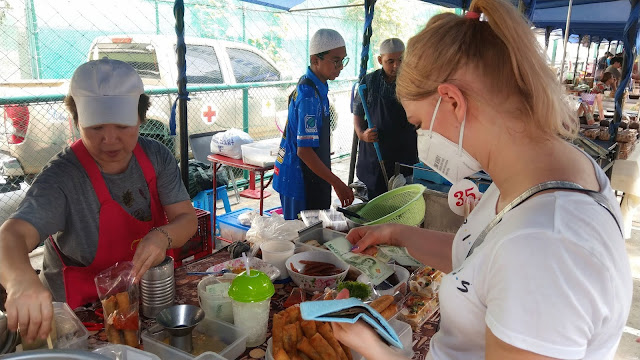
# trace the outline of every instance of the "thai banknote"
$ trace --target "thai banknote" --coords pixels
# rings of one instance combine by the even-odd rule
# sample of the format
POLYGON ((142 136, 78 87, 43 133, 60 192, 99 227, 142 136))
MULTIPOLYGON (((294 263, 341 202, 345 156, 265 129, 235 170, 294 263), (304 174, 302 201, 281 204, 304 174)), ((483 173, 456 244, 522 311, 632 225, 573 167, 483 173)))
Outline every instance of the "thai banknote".
POLYGON ((383 261, 371 256, 362 254, 356 254, 351 251, 352 245, 345 237, 334 239, 324 244, 327 248, 337 256, 350 265, 356 268, 368 277, 373 285, 377 285, 394 273, 394 270, 383 261))

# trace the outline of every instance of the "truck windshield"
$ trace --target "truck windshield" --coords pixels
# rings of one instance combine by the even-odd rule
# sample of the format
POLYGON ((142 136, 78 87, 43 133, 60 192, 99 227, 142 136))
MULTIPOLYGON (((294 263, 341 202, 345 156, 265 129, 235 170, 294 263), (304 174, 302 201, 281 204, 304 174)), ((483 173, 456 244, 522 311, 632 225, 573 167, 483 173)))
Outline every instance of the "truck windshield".
POLYGON ((123 61, 131 65, 137 71, 141 78, 156 79, 160 79, 160 74, 155 50, 152 45, 143 43, 98 43, 91 52, 91 60, 106 58, 123 61))

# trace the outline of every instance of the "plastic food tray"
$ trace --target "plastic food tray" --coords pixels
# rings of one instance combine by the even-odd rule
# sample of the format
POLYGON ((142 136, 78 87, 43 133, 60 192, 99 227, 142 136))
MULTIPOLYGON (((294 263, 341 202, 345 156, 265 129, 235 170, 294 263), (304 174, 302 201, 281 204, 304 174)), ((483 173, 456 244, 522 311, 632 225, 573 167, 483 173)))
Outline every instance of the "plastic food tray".
MULTIPOLYGON (((61 302, 52 302, 56 326, 57 335, 57 339, 54 345, 55 349, 75 349, 86 350, 88 347, 88 342, 89 332, 82 323, 74 312, 70 308, 67 303, 61 302), (71 336, 65 336, 65 334, 74 334, 71 336)), ((29 344, 28 349, 33 350, 47 349, 47 345, 46 340, 37 340, 33 343, 29 344)))
POLYGON ((112 344, 101 348, 94 350, 94 352, 108 357, 114 360, 161 360, 157 355, 135 348, 125 345, 116 344, 112 344))
MULTIPOLYGON (((246 335, 243 335, 239 329, 232 325, 218 320, 205 318, 194 330, 212 336, 216 336, 228 346, 218 353, 221 357, 229 360, 233 360, 240 356, 246 349, 246 335)), ((180 360, 185 359, 193 359, 197 357, 169 345, 163 342, 169 335, 165 330, 151 334, 148 329, 142 332, 142 339, 145 350, 158 356, 162 359, 180 360)), ((199 356, 206 355, 204 353, 199 356)))
POLYGON ((336 231, 328 229, 315 229, 301 235, 296 239, 294 241, 297 245, 302 251, 325 251, 329 252, 329 250, 306 244, 309 240, 315 240, 322 245, 326 242, 330 241, 337 238, 341 238, 346 236, 346 234, 336 231))

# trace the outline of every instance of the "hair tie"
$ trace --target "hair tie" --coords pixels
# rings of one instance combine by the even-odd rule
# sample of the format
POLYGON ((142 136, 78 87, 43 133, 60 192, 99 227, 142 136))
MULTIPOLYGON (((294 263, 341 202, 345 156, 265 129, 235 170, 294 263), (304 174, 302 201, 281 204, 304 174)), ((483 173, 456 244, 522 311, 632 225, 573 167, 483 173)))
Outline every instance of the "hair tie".
POLYGON ((468 11, 465 15, 465 18, 470 19, 474 19, 479 20, 481 13, 472 11, 468 11))

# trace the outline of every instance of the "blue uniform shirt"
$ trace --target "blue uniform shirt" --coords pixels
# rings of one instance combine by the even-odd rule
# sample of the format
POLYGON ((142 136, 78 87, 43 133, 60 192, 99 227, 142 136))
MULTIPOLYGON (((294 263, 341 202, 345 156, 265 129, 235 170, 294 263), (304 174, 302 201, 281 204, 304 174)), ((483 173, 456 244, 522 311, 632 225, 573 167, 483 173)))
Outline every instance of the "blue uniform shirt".
POLYGON ((331 126, 322 122, 323 114, 328 118, 329 110, 328 85, 321 82, 309 67, 304 77, 311 79, 317 88, 320 95, 320 98, 316 92, 311 86, 303 84, 298 85, 294 96, 288 108, 288 119, 285 133, 281 141, 280 148, 275 164, 275 172, 273 187, 280 195, 293 198, 300 201, 305 201, 305 187, 301 165, 301 161, 297 155, 297 147, 312 147, 316 148, 320 146, 320 136, 322 126, 331 126))

